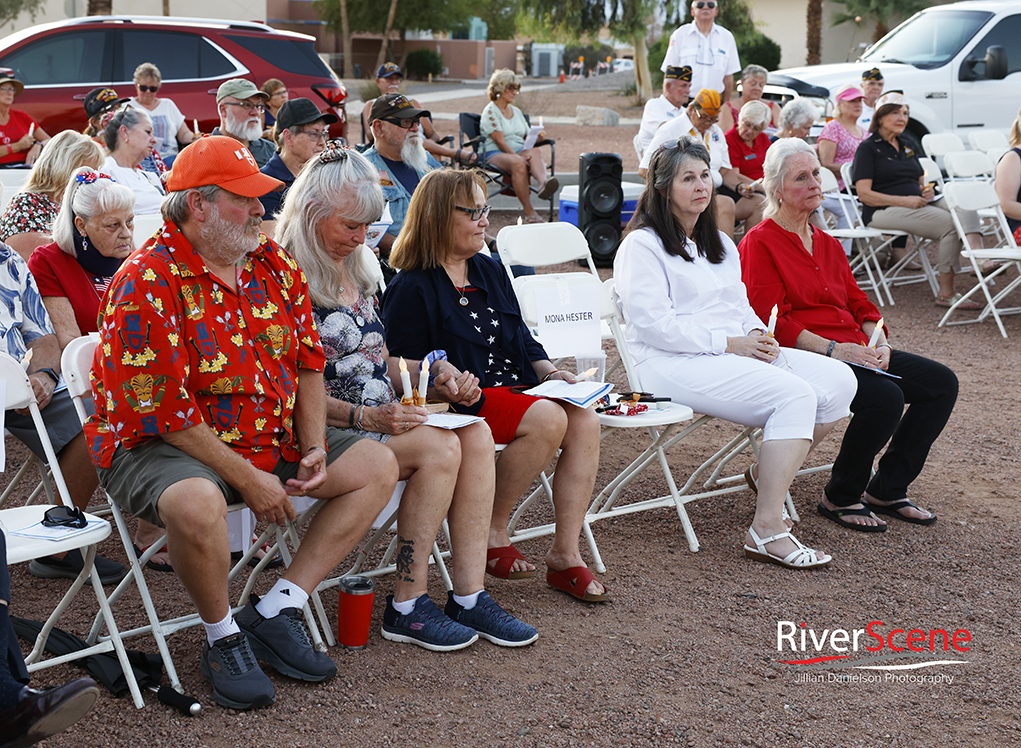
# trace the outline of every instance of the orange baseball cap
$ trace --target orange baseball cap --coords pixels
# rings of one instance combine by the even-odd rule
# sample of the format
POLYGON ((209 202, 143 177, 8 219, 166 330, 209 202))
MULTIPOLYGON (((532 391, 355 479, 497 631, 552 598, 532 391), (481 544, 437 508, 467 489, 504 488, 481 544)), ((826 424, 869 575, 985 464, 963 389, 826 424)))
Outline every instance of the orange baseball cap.
POLYGON ((181 191, 204 186, 214 185, 232 193, 245 197, 259 197, 285 187, 283 182, 260 172, 258 164, 247 148, 237 140, 224 136, 204 136, 181 151, 175 160, 167 179, 168 191, 181 191))
POLYGON ((721 97, 718 91, 710 89, 701 89, 695 97, 695 101, 706 114, 713 117, 718 116, 721 108, 721 97))

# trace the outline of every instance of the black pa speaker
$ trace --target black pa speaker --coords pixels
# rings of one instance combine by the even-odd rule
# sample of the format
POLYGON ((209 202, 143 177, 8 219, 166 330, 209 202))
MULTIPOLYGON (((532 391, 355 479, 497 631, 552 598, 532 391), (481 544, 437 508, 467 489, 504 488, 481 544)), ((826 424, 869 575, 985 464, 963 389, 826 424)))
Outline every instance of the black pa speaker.
POLYGON ((579 163, 578 226, 585 236, 596 266, 610 267, 621 239, 621 217, 623 202, 622 177, 622 160, 620 154, 608 153, 582 153, 579 163))

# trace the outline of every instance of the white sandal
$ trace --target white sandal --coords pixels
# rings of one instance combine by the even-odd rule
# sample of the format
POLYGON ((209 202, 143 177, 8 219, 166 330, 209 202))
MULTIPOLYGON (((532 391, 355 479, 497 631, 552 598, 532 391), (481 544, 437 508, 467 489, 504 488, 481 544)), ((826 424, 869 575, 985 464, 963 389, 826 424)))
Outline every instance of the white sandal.
POLYGON ((750 559, 766 563, 770 563, 792 569, 804 569, 821 567, 829 564, 833 557, 823 553, 821 560, 816 557, 816 551, 806 547, 789 532, 785 532, 765 538, 760 538, 751 526, 748 531, 757 548, 744 545, 745 556, 750 559), (765 548, 767 544, 788 537, 799 547, 784 558, 769 553, 765 548))

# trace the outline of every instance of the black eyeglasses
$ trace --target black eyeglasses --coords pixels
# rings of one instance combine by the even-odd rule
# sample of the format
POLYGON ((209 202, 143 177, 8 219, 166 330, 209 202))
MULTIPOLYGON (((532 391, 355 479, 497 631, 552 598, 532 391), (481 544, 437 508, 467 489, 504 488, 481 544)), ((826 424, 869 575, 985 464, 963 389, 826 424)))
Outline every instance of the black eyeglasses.
POLYGON ((254 112, 257 113, 262 113, 266 108, 260 104, 254 104, 250 102, 222 102, 227 105, 239 107, 250 113, 254 112))
POLYGON ((403 119, 383 117, 383 120, 401 128, 406 130, 412 127, 420 124, 421 116, 410 119, 403 119))
POLYGON ((87 520, 82 510, 77 507, 69 507, 61 505, 52 507, 45 512, 42 524, 47 527, 64 527, 80 529, 87 527, 87 520))
POLYGON ((516 92, 520 92, 521 88, 522 87, 518 84, 511 84, 506 87, 506 90, 516 92))
POLYGON ((156 85, 157 86, 148 86, 136 84, 139 91, 144 92, 151 92, 155 93, 159 90, 160 86, 156 85))
POLYGON ((488 216, 491 210, 491 206, 488 204, 481 208, 467 208, 454 205, 454 209, 468 214, 471 221, 478 221, 482 218, 488 216))
POLYGON ((714 9, 717 7, 717 3, 711 1, 707 2, 700 1, 693 4, 698 9, 702 9, 707 7, 710 9, 714 9))

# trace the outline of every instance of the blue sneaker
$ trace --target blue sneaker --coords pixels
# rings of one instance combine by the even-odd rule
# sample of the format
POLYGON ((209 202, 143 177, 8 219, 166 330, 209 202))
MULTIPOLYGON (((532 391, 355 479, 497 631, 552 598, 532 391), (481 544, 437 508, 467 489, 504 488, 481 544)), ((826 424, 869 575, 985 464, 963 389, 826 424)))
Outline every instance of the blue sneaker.
POLYGON ((222 706, 242 710, 271 705, 275 700, 275 691, 272 683, 259 667, 245 634, 241 632, 219 639, 211 646, 205 641, 200 662, 202 675, 213 685, 214 701, 222 706))
POLYGON ((247 605, 234 618, 240 629, 247 634, 252 651, 258 659, 273 666, 278 672, 289 677, 311 682, 320 682, 336 676, 337 671, 336 664, 329 656, 316 650, 313 646, 299 609, 292 607, 283 609, 277 616, 268 619, 261 616, 255 606, 260 598, 252 593, 247 605))
POLYGON ((479 635, 497 645, 509 647, 518 647, 530 644, 538 639, 537 629, 506 613, 485 591, 480 592, 475 606, 471 609, 465 609, 455 601, 453 593, 448 591, 448 601, 445 607, 445 614, 453 620, 475 630, 479 635))
POLYGON ((402 615, 393 606, 393 596, 388 594, 382 627, 382 636, 388 640, 405 643, 412 643, 432 651, 446 652, 464 648, 476 642, 479 636, 473 629, 452 620, 439 609, 425 593, 415 601, 414 609, 410 614, 402 615))

